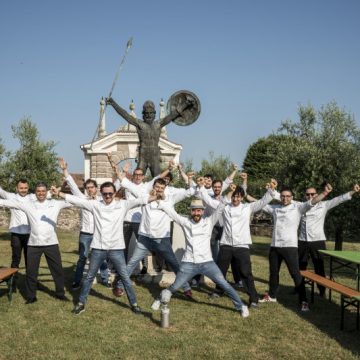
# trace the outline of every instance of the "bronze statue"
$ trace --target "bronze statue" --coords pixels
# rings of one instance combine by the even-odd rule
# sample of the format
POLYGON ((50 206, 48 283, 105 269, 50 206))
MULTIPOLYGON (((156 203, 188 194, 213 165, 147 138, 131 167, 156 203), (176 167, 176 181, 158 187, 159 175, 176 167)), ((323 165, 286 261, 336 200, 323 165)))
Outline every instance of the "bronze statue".
POLYGON ((172 106, 169 115, 168 115, 162 119, 155 121, 156 110, 153 102, 149 100, 144 103, 142 113, 143 117, 143 121, 132 116, 124 109, 115 102, 111 97, 106 100, 107 104, 111 105, 118 114, 130 124, 136 127, 140 142, 138 160, 138 167, 142 169, 145 175, 147 169, 149 168, 153 177, 157 176, 160 172, 160 150, 158 145, 161 131, 161 128, 173 121, 180 118, 186 118, 193 112, 193 108, 197 109, 197 117, 200 111, 200 105, 197 98, 189 95, 184 95, 176 104, 172 106))

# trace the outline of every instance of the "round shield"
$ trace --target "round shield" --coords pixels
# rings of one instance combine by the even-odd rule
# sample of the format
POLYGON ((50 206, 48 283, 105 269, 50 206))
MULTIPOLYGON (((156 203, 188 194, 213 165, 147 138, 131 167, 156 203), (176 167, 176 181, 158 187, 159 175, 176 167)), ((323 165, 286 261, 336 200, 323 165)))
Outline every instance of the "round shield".
POLYGON ((185 90, 181 90, 174 93, 170 98, 167 103, 167 112, 170 113, 176 111, 180 106, 180 109, 183 105, 186 109, 182 111, 182 115, 173 120, 174 123, 181 126, 187 126, 193 123, 197 120, 199 116, 201 111, 201 107, 200 102, 197 96, 193 93, 189 91, 185 90), (186 104, 190 105, 186 108, 186 104))

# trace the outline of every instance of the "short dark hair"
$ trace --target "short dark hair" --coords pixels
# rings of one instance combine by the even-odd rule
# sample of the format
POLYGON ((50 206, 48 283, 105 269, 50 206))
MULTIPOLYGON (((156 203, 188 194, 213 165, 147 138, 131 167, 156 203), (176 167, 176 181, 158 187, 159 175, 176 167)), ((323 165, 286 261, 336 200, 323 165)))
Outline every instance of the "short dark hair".
POLYGON ((243 199, 245 196, 245 192, 243 187, 241 186, 236 186, 236 187, 233 193, 232 192, 232 197, 238 195, 240 195, 243 199))
POLYGON ((88 179, 84 182, 83 187, 84 185, 85 189, 88 184, 93 184, 97 189, 97 185, 98 186, 96 181, 92 179, 88 179))
POLYGON ((143 169, 139 168, 141 167, 136 167, 133 172, 133 174, 137 171, 139 171, 140 170, 144 176, 144 172, 143 169))
POLYGON ((213 179, 213 175, 211 174, 206 174, 202 177, 205 177, 213 179))
POLYGON ((22 178, 18 180, 16 184, 18 185, 19 183, 28 184, 28 181, 26 179, 22 178))
POLYGON ((290 194, 293 195, 293 193, 291 189, 289 188, 291 187, 285 187, 281 188, 280 194, 285 191, 292 193, 290 194))
POLYGON ((47 190, 47 184, 45 182, 39 181, 41 182, 37 182, 35 186, 35 190, 40 187, 45 187, 47 190))
POLYGON ((116 190, 115 185, 111 182, 104 182, 100 187, 100 192, 102 192, 103 188, 108 187, 112 187, 114 192, 116 192, 116 190))
POLYGON ((212 181, 212 186, 216 183, 220 183, 222 187, 223 183, 223 181, 219 179, 217 179, 212 181))
POLYGON ((166 186, 166 184, 165 180, 161 178, 158 178, 154 181, 153 186, 157 184, 163 185, 166 186))

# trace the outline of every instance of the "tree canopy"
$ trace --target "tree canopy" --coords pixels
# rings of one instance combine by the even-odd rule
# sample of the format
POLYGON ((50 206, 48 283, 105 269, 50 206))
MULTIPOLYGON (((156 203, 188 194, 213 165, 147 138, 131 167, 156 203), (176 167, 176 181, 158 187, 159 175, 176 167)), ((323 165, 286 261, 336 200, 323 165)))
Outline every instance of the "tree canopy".
MULTIPOLYGON (((334 190, 331 197, 342 194, 352 189, 354 184, 360 180, 360 130, 357 126, 353 116, 340 108, 334 101, 316 111, 312 105, 300 106, 298 111, 299 119, 296 123, 288 120, 282 123, 277 133, 260 139, 249 147, 244 162, 244 171, 248 172, 250 179, 249 189, 257 196, 261 195, 259 191, 260 186, 269 176, 278 179, 279 187, 286 186, 292 189, 296 198, 301 201, 306 187, 314 187, 321 191, 321 185, 325 182, 332 183, 334 190)), ((342 226, 347 232, 360 233, 360 225, 357 220, 360 214, 359 201, 352 201, 338 207, 333 210, 327 220, 327 228, 331 233, 342 226)))
MULTIPOLYGON (((27 179, 32 190, 38 181, 42 181, 50 185, 58 182, 61 177, 57 169, 57 155, 54 150, 55 144, 53 141, 42 142, 37 128, 30 118, 24 118, 16 125, 12 126, 13 137, 19 140, 19 149, 14 152, 8 152, 3 162, 0 163, 0 180, 3 187, 11 191, 14 191, 16 184, 19 179, 27 179)), ((1 158, 1 145, 0 147, 0 160, 1 158)))

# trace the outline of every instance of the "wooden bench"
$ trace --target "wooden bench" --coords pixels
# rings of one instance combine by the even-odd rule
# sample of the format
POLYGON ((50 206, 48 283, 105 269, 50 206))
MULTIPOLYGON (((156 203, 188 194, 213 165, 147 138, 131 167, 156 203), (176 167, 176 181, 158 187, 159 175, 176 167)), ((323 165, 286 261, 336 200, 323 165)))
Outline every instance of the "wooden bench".
POLYGON ((357 310, 356 330, 359 330, 359 312, 360 296, 360 292, 341 284, 329 279, 316 274, 313 271, 303 270, 299 272, 301 273, 305 280, 305 283, 311 285, 311 303, 315 302, 314 301, 314 285, 315 283, 331 290, 337 292, 341 295, 341 320, 340 329, 342 330, 344 327, 344 309, 350 306, 354 306, 357 310))
POLYGON ((14 275, 18 272, 18 269, 16 268, 0 268, 0 283, 7 281, 8 291, 8 298, 10 303, 12 300, 12 295, 13 289, 12 285, 13 283, 13 279, 14 275))

